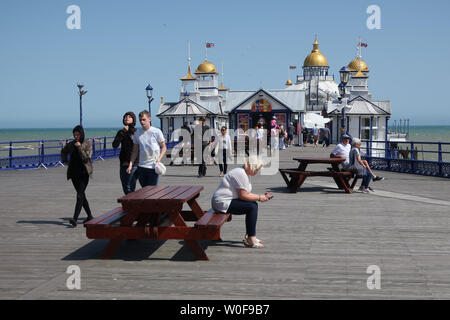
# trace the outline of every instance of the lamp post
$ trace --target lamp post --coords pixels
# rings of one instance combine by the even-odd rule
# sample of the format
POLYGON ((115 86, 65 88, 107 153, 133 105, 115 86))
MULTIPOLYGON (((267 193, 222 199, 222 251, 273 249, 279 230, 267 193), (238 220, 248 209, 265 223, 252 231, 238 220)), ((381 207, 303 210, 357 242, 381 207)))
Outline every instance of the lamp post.
POLYGON ((148 101, 149 107, 149 111, 151 117, 151 103, 153 100, 152 93, 153 89, 150 84, 148 84, 145 90, 146 90, 148 101))
MULTIPOLYGON (((345 96, 346 92, 346 84, 348 83, 350 71, 349 71, 345 66, 340 69, 340 78, 341 82, 338 87, 339 88, 340 96, 340 100, 342 104, 342 100, 345 96)), ((345 105, 343 105, 341 111, 341 117, 342 115, 341 122, 341 134, 345 134, 345 105)))
POLYGON ((82 84, 77 84, 79 96, 80 98, 80 126, 82 126, 82 96, 86 94, 87 92, 87 90, 83 90, 81 89, 85 86, 82 84))

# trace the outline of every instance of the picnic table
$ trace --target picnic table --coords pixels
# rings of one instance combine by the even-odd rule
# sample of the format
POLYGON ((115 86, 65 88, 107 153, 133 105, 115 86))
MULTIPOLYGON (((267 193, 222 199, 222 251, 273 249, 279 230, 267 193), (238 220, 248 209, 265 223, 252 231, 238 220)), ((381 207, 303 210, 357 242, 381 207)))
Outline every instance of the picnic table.
POLYGON ((353 173, 340 170, 339 165, 346 160, 345 159, 337 158, 299 158, 297 157, 292 159, 299 162, 298 168, 284 169, 279 169, 280 172, 290 191, 296 193, 308 176, 325 176, 332 177, 339 189, 344 189, 346 193, 352 193, 358 179, 353 173), (309 164, 327 164, 332 166, 326 171, 314 171, 306 170, 309 164), (351 185, 349 181, 352 177, 354 179, 351 185))
POLYGON ((182 239, 192 252, 197 260, 209 260, 205 252, 196 240, 220 240, 220 228, 227 221, 231 220, 231 214, 208 212, 204 212, 196 200, 199 196, 204 186, 148 186, 117 199, 122 206, 114 209, 92 220, 85 223, 87 237, 91 239, 111 239, 100 257, 104 259, 111 258, 123 240, 142 239, 182 239), (185 203, 189 206, 190 210, 182 210, 185 203), (196 222, 193 226, 186 223, 190 221, 196 222))

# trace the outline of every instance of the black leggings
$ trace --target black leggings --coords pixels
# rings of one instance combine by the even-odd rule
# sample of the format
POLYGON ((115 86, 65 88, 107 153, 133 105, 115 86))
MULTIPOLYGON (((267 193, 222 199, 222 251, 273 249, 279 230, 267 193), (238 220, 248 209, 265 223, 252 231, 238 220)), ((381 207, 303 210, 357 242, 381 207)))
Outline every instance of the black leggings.
POLYGON ((91 211, 85 193, 89 180, 89 175, 87 174, 82 174, 82 175, 75 177, 72 178, 72 182, 74 187, 77 192, 77 197, 73 219, 76 221, 77 220, 80 213, 82 206, 84 208, 88 216, 88 217, 92 217, 91 211))
POLYGON ((225 175, 227 172, 227 149, 223 149, 222 156, 222 160, 219 156, 219 167, 221 173, 222 171, 225 175))

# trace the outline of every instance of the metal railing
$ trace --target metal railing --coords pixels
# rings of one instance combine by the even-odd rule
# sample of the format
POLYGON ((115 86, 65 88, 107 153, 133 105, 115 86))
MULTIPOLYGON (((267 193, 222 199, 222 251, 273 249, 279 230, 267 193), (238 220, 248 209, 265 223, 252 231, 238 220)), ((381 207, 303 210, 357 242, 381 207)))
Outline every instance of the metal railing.
POLYGON ((361 154, 368 162, 372 169, 424 175, 450 178, 450 142, 431 142, 409 141, 404 142, 394 141, 378 141, 362 140, 361 154))
MULTIPOLYGON (((66 142, 74 139, 64 139, 62 140, 38 140, 20 141, 0 142, 0 170, 29 169, 42 167, 47 168, 62 165, 60 153, 66 142)), ((120 153, 120 148, 115 149, 111 146, 114 137, 100 137, 98 138, 89 138, 92 142, 92 160, 94 161, 117 157, 120 153)))

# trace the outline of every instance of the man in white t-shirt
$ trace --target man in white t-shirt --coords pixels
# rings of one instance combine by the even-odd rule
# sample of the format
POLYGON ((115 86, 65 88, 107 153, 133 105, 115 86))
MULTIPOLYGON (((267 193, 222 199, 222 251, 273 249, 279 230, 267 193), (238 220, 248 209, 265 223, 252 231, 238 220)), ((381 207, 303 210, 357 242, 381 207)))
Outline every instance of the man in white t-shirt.
POLYGON ((335 148, 333 150, 330 155, 331 158, 341 158, 346 160, 341 164, 345 166, 349 164, 349 157, 351 148, 350 141, 350 136, 344 133, 341 137, 341 143, 337 144, 335 148))
POLYGON ((149 185, 154 186, 158 184, 159 175, 155 171, 156 164, 161 161, 167 150, 163 133, 159 128, 153 127, 151 125, 151 119, 149 111, 145 110, 139 113, 139 118, 142 128, 137 130, 133 135, 133 149, 129 166, 126 172, 131 171, 133 162, 134 162, 139 154, 139 160, 138 169, 139 181, 142 187, 149 186, 149 185))

